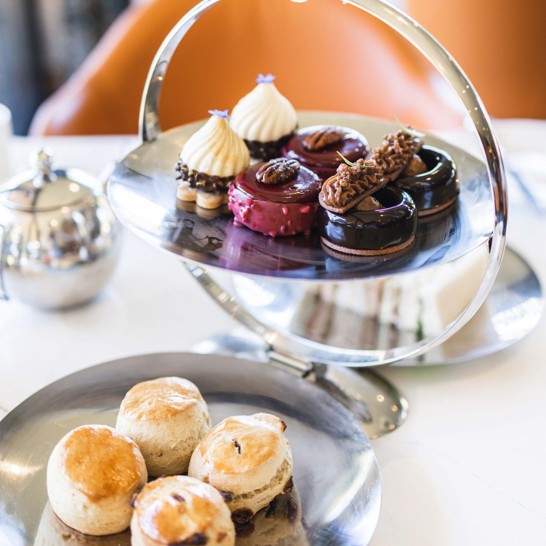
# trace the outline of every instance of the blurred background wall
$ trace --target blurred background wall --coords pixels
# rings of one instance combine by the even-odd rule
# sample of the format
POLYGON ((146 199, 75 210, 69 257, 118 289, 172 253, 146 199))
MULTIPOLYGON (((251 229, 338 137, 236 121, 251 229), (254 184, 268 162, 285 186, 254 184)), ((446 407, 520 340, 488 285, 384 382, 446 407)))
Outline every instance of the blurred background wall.
POLYGON ((12 110, 15 134, 26 134, 32 116, 37 106, 73 72, 96 43, 114 19, 128 4, 130 0, 0 0, 0 102, 5 104, 12 110))

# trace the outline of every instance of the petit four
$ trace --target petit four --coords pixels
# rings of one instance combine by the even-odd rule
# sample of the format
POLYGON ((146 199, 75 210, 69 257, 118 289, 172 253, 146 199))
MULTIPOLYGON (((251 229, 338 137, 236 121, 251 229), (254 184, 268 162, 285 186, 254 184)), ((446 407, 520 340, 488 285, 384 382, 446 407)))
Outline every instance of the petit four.
POLYGON ((115 429, 131 438, 139 447, 143 455, 150 476, 160 476, 186 473, 192 452, 210 427, 211 421, 207 406, 196 386, 188 380, 176 377, 165 377, 139 383, 129 390, 121 403, 115 429))
POLYGON ((310 234, 318 204, 317 200, 321 187, 320 179, 313 172, 299 164, 295 159, 277 158, 265 163, 253 164, 237 176, 228 191, 229 197, 228 207, 234 215, 235 225, 244 225, 250 229, 273 237, 293 235, 300 233, 310 234))
POLYGON ((230 121, 231 128, 246 142, 252 158, 260 160, 268 160, 280 156, 281 149, 294 133, 298 123, 296 111, 289 101, 277 89, 274 83, 274 76, 270 74, 264 76, 260 74, 256 80, 257 86, 249 93, 242 98, 233 109, 230 121))
POLYGON ((47 489, 51 505, 55 513, 64 523, 82 533, 93 535, 107 535, 124 531, 129 525, 132 513, 131 502, 134 495, 147 482, 147 474, 145 462, 136 444, 126 436, 107 426, 101 425, 85 425, 77 428, 68 433, 57 443, 50 456, 47 467, 47 489))
POLYGON ((291 489, 292 485, 292 456, 290 447, 284 433, 286 426, 278 417, 265 413, 258 413, 253 415, 228 417, 211 429, 195 450, 190 462, 188 475, 209 483, 224 493, 229 500, 233 520, 240 524, 249 520, 261 509, 267 506, 278 495, 291 489))
POLYGON ((158 479, 146 485, 134 500, 134 512, 131 521, 132 546, 162 546, 189 545, 230 546, 235 545, 235 530, 230 511, 222 495, 212 486, 187 476, 171 476, 158 479))
POLYGON ((181 150, 179 160, 176 166, 177 178, 180 182, 177 192, 177 198, 182 201, 196 201, 197 205, 204 208, 214 209, 227 202, 227 188, 236 175, 247 167, 250 161, 248 149, 245 143, 229 126, 227 111, 210 110, 211 116, 204 126, 191 136, 181 150))
POLYGON ((423 145, 417 154, 411 159, 406 168, 393 183, 394 185, 410 194, 417 208, 419 216, 429 216, 440 212, 450 207, 457 201, 459 190, 459 185, 453 160, 446 152, 435 147, 423 145))
POLYGON ((338 167, 343 161, 341 155, 351 162, 365 157, 369 150, 367 139, 355 130, 339 126, 320 125, 304 128, 292 137, 282 151, 283 155, 290 159, 295 159, 314 172, 323 180, 334 175, 338 167))
POLYGON ((360 202, 355 206, 345 212, 337 212, 320 207, 316 219, 321 237, 321 241, 326 248, 344 254, 363 256, 374 256, 394 253, 406 249, 414 243, 417 224, 417 214, 415 206, 410 196, 396 187, 386 186, 360 202))

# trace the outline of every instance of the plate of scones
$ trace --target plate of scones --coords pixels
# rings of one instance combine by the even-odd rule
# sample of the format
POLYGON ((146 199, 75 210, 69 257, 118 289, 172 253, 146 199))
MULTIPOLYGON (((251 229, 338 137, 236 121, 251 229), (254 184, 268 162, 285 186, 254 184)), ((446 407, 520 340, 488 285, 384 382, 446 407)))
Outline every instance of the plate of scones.
POLYGON ((276 86, 273 74, 259 75, 253 88, 236 103, 231 111, 210 109, 208 119, 169 130, 138 147, 117 165, 109 180, 109 197, 119 219, 147 241, 193 262, 238 272, 284 278, 339 279, 392 274, 455 259, 489 240, 494 227, 493 206, 486 167, 482 161, 440 139, 407 126, 395 117, 391 121, 349 114, 321 112, 298 112, 276 86))
POLYGON ((380 478, 376 458, 357 418, 347 408, 315 384, 263 363, 221 356, 173 353, 136 356, 101 364, 66 377, 37 392, 0 421, 0 538, 12 545, 202 545, 360 545, 369 543, 377 522, 381 495, 380 478))

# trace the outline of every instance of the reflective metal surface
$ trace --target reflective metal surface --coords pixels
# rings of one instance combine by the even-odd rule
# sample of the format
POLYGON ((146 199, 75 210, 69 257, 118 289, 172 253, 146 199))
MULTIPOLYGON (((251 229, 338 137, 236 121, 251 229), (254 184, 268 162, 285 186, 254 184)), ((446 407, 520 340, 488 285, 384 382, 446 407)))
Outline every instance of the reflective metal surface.
MULTIPOLYGON (((358 367, 382 364, 416 365, 463 362, 501 350, 520 340, 536 326, 544 310, 544 297, 538 278, 527 262, 511 249, 507 249, 500 271, 486 300, 476 315, 447 341, 415 358, 396 358, 399 354, 407 353, 431 340, 452 321, 472 297, 485 267, 484 258, 467 255, 461 263, 443 264, 439 269, 386 280, 370 279, 340 283, 277 283, 252 277, 224 275, 213 280, 202 268, 187 267, 209 294, 233 316, 258 335, 263 347, 269 347, 309 362, 324 362, 358 367)), ((237 344, 237 354, 252 354, 251 349, 237 344)))
POLYGON ((13 298, 41 308, 54 309, 69 307, 85 302, 97 294, 110 278, 119 255, 120 239, 119 226, 98 180, 83 172, 73 169, 57 169, 53 167, 51 155, 43 150, 38 153, 37 162, 34 169, 20 174, 4 185, 0 194, 0 295, 5 299, 13 298))
MULTIPOLYGON (((427 137, 427 142, 448 151, 456 163, 461 184, 461 192, 457 206, 419 225, 415 245, 397 256, 363 257, 336 255, 323 250, 317 232, 309 238, 302 236, 272 238, 233 224, 232 216, 224 211, 205 211, 190 205, 181 210, 176 207, 176 181, 174 175, 174 166, 184 142, 198 127, 199 123, 187 125, 165 133, 137 148, 116 167, 109 180, 109 196, 114 210, 123 223, 154 245, 201 265, 249 274, 287 279, 334 280, 384 276, 445 262, 459 257, 488 240, 494 229, 494 210, 485 165, 474 157, 434 137, 427 137)), ((363 133, 373 145, 378 144, 386 132, 396 127, 393 123, 347 114, 299 112, 299 120, 302 127, 319 123, 336 124, 354 128, 363 133)))
POLYGON ((232 332, 216 335, 201 342, 192 348, 194 352, 209 354, 220 354, 272 363, 315 384, 339 401, 357 417, 368 438, 372 440, 398 429, 406 420, 409 406, 406 398, 393 384, 371 369, 348 369, 343 367, 327 366, 319 364, 307 364, 271 351, 260 337, 254 335, 246 330, 241 329, 232 332))
POLYGON ((45 468, 49 455, 55 444, 68 430, 85 423, 114 424, 118 406, 127 390, 137 382, 159 376, 176 375, 186 377, 197 384, 209 406, 214 424, 229 415, 259 411, 268 411, 278 414, 287 424, 287 434, 294 454, 294 481, 300 495, 308 540, 312 545, 364 545, 369 543, 378 519, 381 494, 379 470, 370 443, 362 431, 360 420, 335 398, 315 384, 266 364, 220 356, 181 353, 137 356, 107 363, 76 373, 56 382, 35 394, 0 421, 0 535, 11 546, 32 545, 46 505, 45 468))
POLYGON ((536 274, 526 261, 512 249, 507 248, 496 280, 486 300, 478 312, 459 332, 442 344, 416 358, 395 362, 395 365, 406 366, 444 364, 453 364, 465 362, 497 352, 508 347, 521 340, 536 327, 544 311, 544 296, 540 282, 536 274))

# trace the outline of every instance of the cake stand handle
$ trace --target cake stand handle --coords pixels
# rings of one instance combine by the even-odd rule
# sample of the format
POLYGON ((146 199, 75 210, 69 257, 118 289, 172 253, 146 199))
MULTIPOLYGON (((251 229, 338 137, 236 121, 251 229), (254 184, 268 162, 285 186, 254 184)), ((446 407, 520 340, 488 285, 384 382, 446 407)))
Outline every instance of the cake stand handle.
POLYGON ((140 138, 143 143, 154 141, 161 132, 158 113, 159 98, 164 77, 173 55, 182 39, 199 17, 220 0, 203 0, 186 13, 169 33, 161 45, 156 54, 148 74, 144 89, 140 108, 139 129, 140 138))
MULTIPOLYGON (((506 243, 507 202, 506 197, 506 177, 499 146, 493 134, 490 121, 482 102, 471 83, 453 58, 436 39, 406 14, 382 0, 331 0, 355 7, 372 15, 391 27, 400 34, 422 53, 457 93, 473 123, 483 148, 494 204, 494 226, 489 242, 489 262, 482 282, 474 298, 462 315, 446 332, 427 348, 431 348, 440 344, 462 327, 476 312, 484 301, 492 286, 501 264, 506 243)), ((187 32, 200 16, 221 0, 203 0, 184 15, 167 36, 157 52, 149 72, 143 93, 141 104, 139 133, 143 143, 150 142, 158 138, 161 132, 158 116, 159 97, 164 77, 173 54, 187 32)))

